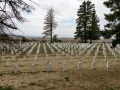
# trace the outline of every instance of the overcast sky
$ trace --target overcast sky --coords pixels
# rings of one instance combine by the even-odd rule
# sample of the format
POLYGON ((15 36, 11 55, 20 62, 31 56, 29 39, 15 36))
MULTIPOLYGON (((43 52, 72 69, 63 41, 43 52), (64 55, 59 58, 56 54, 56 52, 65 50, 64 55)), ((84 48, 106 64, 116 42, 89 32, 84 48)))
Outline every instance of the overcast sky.
MULTIPOLYGON (((74 33, 76 30, 76 25, 75 21, 77 17, 77 15, 76 15, 79 8, 79 7, 84 0, 32 0, 35 2, 40 6, 35 5, 35 4, 30 2, 26 0, 25 1, 36 9, 36 10, 29 14, 24 12, 23 14, 22 12, 23 17, 27 18, 30 21, 28 22, 22 23, 18 23, 17 22, 18 26, 23 33, 23 35, 28 36, 37 36, 41 37, 43 36, 42 33, 44 31, 43 29, 44 23, 44 19, 49 8, 50 9, 52 7, 56 16, 55 21, 59 22, 57 27, 54 31, 54 34, 57 34, 59 38, 60 37, 72 37, 72 38, 74 37, 74 33)), ((100 25, 101 29, 103 29, 105 24, 108 22, 104 20, 104 13, 108 14, 109 13, 109 9, 106 8, 103 4, 104 1, 107 1, 105 0, 91 0, 92 3, 95 4, 95 9, 98 16, 100 20, 100 25)))

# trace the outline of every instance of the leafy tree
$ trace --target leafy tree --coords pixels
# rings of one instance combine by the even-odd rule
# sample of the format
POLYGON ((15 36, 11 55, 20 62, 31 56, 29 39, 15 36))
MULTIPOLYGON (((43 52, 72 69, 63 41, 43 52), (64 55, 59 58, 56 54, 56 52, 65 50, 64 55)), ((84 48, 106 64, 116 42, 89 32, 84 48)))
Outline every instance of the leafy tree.
POLYGON ((47 37, 45 36, 50 36, 51 38, 51 44, 52 42, 53 30, 56 29, 57 25, 57 22, 55 22, 54 18, 55 20, 55 15, 53 9, 51 9, 53 8, 49 9, 46 16, 44 20, 45 20, 44 23, 45 25, 43 29, 46 30, 41 34, 44 34, 43 38, 47 37))
POLYGON ((23 50, 21 49, 20 48, 18 40, 21 38, 23 38, 19 35, 14 34, 14 31, 19 30, 14 21, 17 20, 19 22, 23 22, 27 21, 26 19, 22 17, 21 12, 23 11, 28 12, 32 12, 30 11, 35 9, 31 7, 31 6, 24 2, 24 0, 0 0, 0 48, 4 48, 2 47, 6 48, 7 51, 8 47, 7 49, 7 45, 10 47, 15 47, 16 49, 23 50))
POLYGON ((61 38, 60 40, 59 38, 57 42, 62 42, 61 38))
POLYGON ((58 41, 57 34, 53 35, 53 42, 57 42, 58 41))
MULTIPOLYGON (((104 1, 104 3, 103 3, 106 7, 110 9, 111 13, 107 14, 103 14, 105 15, 105 19, 109 22, 104 26, 107 28, 113 31, 110 32, 111 35, 115 35, 116 39, 112 42, 116 42, 113 44, 117 44, 120 40, 120 0, 106 0, 108 1, 104 1)), ((114 47, 116 47, 116 45, 111 45, 114 47)))
POLYGON ((59 35, 56 34, 54 35, 53 36, 53 42, 62 42, 62 40, 60 38, 59 40, 57 36, 59 35))
POLYGON ((23 36, 21 41, 23 42, 27 42, 29 40, 23 36))
POLYGON ((97 16, 94 7, 95 9, 94 4, 90 3, 92 2, 88 0, 89 1, 85 1, 81 4, 83 5, 80 5, 80 9, 78 9, 77 16, 78 14, 78 18, 76 20, 76 24, 77 24, 76 28, 76 32, 75 33, 74 32, 75 36, 74 35, 75 39, 79 39, 84 40, 85 44, 89 38, 92 42, 92 39, 97 39, 95 37, 97 36, 98 38, 99 29, 99 25, 98 24, 99 20, 97 16), (97 35, 93 35, 93 33, 95 34, 97 35))

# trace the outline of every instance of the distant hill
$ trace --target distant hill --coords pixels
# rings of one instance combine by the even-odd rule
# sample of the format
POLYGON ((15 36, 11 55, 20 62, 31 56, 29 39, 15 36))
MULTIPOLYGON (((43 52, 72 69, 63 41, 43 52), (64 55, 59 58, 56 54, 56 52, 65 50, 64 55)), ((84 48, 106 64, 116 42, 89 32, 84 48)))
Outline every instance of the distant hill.
MULTIPOLYGON (((47 38, 43 39, 42 37, 38 37, 26 36, 27 39, 31 40, 32 39, 42 41, 40 40, 44 40, 49 41, 50 39, 51 38, 47 38)), ((74 38, 66 38, 62 37, 62 38, 57 37, 60 39, 64 42, 73 41, 71 42, 75 41, 74 38)))
MULTIPOLYGON (((40 41, 43 40, 50 41, 50 38, 46 38, 44 39, 41 37, 36 37, 30 36, 26 36, 27 39, 32 40, 32 39, 40 41)), ((60 37, 62 38, 58 37, 60 39, 64 42, 70 42, 68 41, 75 42, 74 38, 70 38, 60 37)), ((93 40, 93 42, 112 42, 112 39, 101 39, 99 40, 93 40)), ((89 40, 88 41, 89 43, 89 40)))

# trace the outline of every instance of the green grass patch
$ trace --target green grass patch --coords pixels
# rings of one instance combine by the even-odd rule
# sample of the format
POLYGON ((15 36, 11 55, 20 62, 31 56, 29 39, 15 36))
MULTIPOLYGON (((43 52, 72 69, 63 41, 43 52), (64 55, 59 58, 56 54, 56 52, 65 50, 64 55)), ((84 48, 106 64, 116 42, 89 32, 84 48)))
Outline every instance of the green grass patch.
POLYGON ((6 87, 0 86, 0 90, 16 90, 14 89, 10 86, 6 87))

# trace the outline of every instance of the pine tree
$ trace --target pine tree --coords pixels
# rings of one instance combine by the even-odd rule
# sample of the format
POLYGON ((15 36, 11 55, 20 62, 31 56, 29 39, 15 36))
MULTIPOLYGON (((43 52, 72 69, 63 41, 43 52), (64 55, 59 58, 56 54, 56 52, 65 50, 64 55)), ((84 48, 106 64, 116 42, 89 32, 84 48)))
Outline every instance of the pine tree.
POLYGON ((57 26, 57 22, 55 22, 54 17, 55 19, 55 14, 52 12, 54 12, 52 8, 50 9, 49 9, 46 16, 44 20, 45 20, 44 23, 45 25, 43 29, 46 30, 41 34, 44 34, 43 38, 47 37, 45 36, 50 36, 51 38, 51 44, 52 42, 52 36, 54 35, 52 35, 54 28, 55 30, 57 26))
POLYGON ((113 31, 110 32, 111 35, 115 35, 116 39, 113 41, 116 42, 112 44, 116 44, 111 46, 116 47, 116 45, 120 40, 120 0, 108 0, 103 3, 106 7, 110 9, 111 13, 107 14, 103 14, 105 15, 105 19, 109 22, 104 26, 108 29, 113 31))
POLYGON ((100 35, 100 30, 99 23, 99 19, 96 14, 96 11, 94 9, 91 16, 90 28, 88 32, 89 39, 88 37, 89 40, 90 38, 90 43, 92 43, 92 40, 96 40, 99 39, 100 35))
MULTIPOLYGON (((84 40, 85 44, 89 38, 90 39, 91 34, 92 36, 92 29, 94 25, 92 25, 93 20, 92 17, 95 6, 94 8, 94 4, 90 3, 92 2, 88 0, 89 1, 85 1, 81 4, 83 5, 80 5, 80 10, 79 8, 77 14, 78 18, 76 20, 76 24, 77 24, 76 28, 76 32, 75 33, 74 32, 75 36, 74 35, 75 39, 79 39, 84 40)), ((95 18, 96 22, 97 23, 98 23, 96 19, 97 19, 97 17, 95 18)))
POLYGON ((110 30, 104 29, 106 30, 101 30, 100 33, 102 37, 103 35, 103 38, 108 39, 110 39, 112 35, 111 34, 112 30, 110 30))

